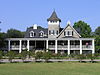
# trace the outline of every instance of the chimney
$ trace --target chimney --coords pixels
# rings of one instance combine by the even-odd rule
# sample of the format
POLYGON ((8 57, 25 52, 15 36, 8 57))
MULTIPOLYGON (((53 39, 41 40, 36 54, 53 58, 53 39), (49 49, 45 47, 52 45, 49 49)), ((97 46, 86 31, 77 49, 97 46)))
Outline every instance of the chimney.
POLYGON ((33 27, 33 29, 37 29, 37 24, 34 24, 33 27))

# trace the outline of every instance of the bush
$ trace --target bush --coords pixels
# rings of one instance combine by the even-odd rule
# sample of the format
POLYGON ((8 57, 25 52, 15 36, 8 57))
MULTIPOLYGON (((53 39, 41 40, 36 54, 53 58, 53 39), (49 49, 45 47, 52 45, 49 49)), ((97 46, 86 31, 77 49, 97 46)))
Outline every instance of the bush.
POLYGON ((1 63, 3 56, 3 52, 1 50, 0 52, 0 63, 1 63))
POLYGON ((82 60, 86 58, 86 56, 82 54, 78 54, 80 55, 77 55, 77 59, 78 58, 81 63, 82 61, 82 60))
POLYGON ((35 60, 40 59, 43 57, 43 52, 36 52, 35 56, 35 60))
POLYGON ((11 51, 10 50, 7 54, 9 60, 11 63, 14 58, 15 58, 16 54, 15 52, 11 51))
POLYGON ((51 57, 52 56, 50 52, 44 52, 43 54, 43 58, 44 58, 47 63, 48 61, 51 57))
POLYGON ((27 51, 22 51, 20 55, 20 57, 23 61, 23 63, 26 58, 27 56, 27 51))
POLYGON ((93 60, 97 57, 93 54, 89 54, 88 53, 87 58, 91 59, 92 64, 94 61, 93 60))

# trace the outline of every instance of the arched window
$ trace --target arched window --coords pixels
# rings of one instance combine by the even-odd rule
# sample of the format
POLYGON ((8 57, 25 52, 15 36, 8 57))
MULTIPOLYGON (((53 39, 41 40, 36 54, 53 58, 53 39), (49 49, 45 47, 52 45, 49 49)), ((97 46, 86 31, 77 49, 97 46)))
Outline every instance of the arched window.
POLYGON ((42 31, 40 31, 39 34, 40 37, 43 37, 44 36, 44 32, 42 31))
POLYGON ((35 35, 36 34, 32 31, 30 31, 30 37, 34 37, 35 35))

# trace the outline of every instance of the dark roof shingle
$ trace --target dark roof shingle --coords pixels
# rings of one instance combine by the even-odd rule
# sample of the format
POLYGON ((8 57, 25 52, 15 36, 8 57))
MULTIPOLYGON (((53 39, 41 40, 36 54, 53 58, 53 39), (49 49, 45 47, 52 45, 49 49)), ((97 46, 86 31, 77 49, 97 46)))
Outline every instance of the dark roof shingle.
POLYGON ((60 21, 61 23, 61 19, 58 18, 56 12, 54 10, 52 14, 50 17, 50 18, 47 19, 47 21, 60 21))

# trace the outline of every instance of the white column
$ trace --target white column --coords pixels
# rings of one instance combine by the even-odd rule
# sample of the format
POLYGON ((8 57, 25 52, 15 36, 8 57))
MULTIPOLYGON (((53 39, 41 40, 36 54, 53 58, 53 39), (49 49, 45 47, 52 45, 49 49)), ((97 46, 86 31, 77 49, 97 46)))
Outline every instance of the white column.
POLYGON ((80 54, 82 54, 82 40, 80 40, 80 54))
POLYGON ((70 40, 68 40, 68 56, 70 53, 70 40))
POLYGON ((92 41, 92 54, 96 53, 95 52, 95 49, 94 38, 92 41))
POLYGON ((55 53, 57 54, 58 53, 57 50, 57 40, 55 40, 55 53))
POLYGON ((48 40, 46 40, 46 49, 48 49, 48 40))
POLYGON ((29 40, 27 40, 27 51, 29 51, 29 40))
POLYGON ((8 40, 8 51, 10 51, 10 40, 8 40))
POLYGON ((19 53, 21 53, 22 49, 22 40, 20 40, 19 43, 20 43, 19 46, 19 53))

